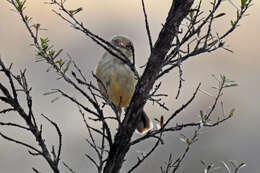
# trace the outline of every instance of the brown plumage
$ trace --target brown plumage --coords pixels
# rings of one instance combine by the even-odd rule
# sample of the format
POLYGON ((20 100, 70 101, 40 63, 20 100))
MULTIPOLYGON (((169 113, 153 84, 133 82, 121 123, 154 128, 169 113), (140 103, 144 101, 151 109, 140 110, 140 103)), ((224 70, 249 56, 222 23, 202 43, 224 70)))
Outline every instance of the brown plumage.
MULTIPOLYGON (((127 65, 118 58, 112 55, 108 52, 105 52, 103 56, 99 62, 96 69, 96 76, 102 83, 98 82, 98 85, 102 94, 106 97, 106 92, 107 90, 107 95, 114 105, 120 108, 122 107, 126 107, 129 105, 135 89, 136 82, 135 75, 127 65)), ((111 41, 113 45, 122 51, 131 62, 133 62, 133 45, 131 41, 127 38, 123 36, 114 36, 111 41)), ((143 133, 148 130, 152 128, 152 122, 143 110, 139 114, 140 118, 140 122, 138 122, 137 130, 139 133, 143 133)))

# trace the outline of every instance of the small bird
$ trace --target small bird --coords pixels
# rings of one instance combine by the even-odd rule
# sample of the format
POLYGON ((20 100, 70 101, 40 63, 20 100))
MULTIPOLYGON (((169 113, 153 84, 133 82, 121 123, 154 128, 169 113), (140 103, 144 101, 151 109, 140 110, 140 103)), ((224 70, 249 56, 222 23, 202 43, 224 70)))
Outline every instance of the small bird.
MULTIPOLYGON (((134 72, 130 68, 127 64, 118 58, 106 51, 103 55, 97 66, 96 71, 96 76, 100 81, 97 82, 102 95, 104 96, 108 96, 115 106, 116 106, 121 110, 122 107, 127 107, 130 103, 132 97, 135 90, 135 86, 137 82, 134 72)), ((134 49, 133 44, 127 37, 123 36, 114 36, 110 43, 122 52, 128 59, 133 64, 134 49)), ((137 126, 137 130, 139 133, 143 133, 149 130, 153 127, 152 121, 148 117, 144 111, 145 110, 141 110, 138 116, 141 116, 140 120, 137 126)), ((125 59, 125 57, 117 53, 121 58, 125 59)))

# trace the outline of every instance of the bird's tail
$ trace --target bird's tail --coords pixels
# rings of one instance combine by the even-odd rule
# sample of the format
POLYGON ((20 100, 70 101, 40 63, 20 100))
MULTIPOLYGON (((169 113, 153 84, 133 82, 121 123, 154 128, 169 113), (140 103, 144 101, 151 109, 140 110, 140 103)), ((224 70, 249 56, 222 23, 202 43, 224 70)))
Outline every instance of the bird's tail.
POLYGON ((148 117, 144 111, 143 109, 142 112, 141 110, 138 116, 140 116, 140 117, 137 127, 137 131, 142 134, 149 130, 153 128, 153 126, 152 122, 148 117))

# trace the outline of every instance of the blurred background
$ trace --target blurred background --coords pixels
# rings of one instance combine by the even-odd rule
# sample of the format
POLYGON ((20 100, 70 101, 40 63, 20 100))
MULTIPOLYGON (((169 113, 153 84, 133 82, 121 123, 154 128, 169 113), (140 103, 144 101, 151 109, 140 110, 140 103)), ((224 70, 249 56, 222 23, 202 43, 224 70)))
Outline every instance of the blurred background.
MULTIPOLYGON (((191 150, 184 162, 180 172, 203 172, 203 165, 199 162, 202 160, 222 167, 221 161, 237 160, 239 163, 244 162, 248 165, 240 170, 241 172, 260 173, 260 142, 259 125, 260 119, 259 114, 260 110, 259 105, 260 92, 258 91, 260 83, 259 74, 260 74, 258 50, 259 32, 260 23, 259 18, 259 2, 255 1, 253 7, 248 10, 249 16, 243 19, 239 28, 225 40, 234 53, 219 49, 218 51, 197 56, 183 63, 183 76, 185 80, 179 99, 175 99, 178 86, 178 70, 173 71, 161 79, 162 85, 160 92, 170 94, 164 100, 171 111, 164 111, 159 107, 150 103, 145 106, 146 112, 153 118, 163 115, 166 117, 189 99, 200 81, 202 83, 201 89, 215 95, 215 90, 211 87, 217 85, 216 81, 211 75, 225 74, 228 78, 237 82, 239 86, 224 90, 223 103, 227 112, 234 108, 236 109, 234 117, 215 128, 203 129, 198 141, 192 145, 191 150)), ((59 124, 63 134, 63 144, 62 159, 72 167, 77 173, 86 172, 95 172, 95 168, 83 154, 88 153, 96 157, 84 139, 89 136, 76 106, 71 104, 68 100, 62 98, 53 103, 50 101, 56 97, 42 95, 54 88, 60 88, 74 96, 78 96, 69 85, 58 79, 54 72, 46 72, 48 66, 42 62, 35 62, 35 49, 29 45, 33 42, 16 12, 12 11, 12 6, 6 1, 0 0, 0 54, 6 64, 14 63, 13 71, 17 73, 22 69, 26 68, 28 81, 32 87, 32 91, 34 111, 37 115, 43 113, 59 124)), ((100 0, 68 1, 66 5, 69 9, 84 8, 77 16, 90 30, 108 40, 115 34, 127 35, 134 43, 138 66, 144 65, 149 55, 149 48, 145 28, 141 2, 136 0, 127 1, 113 0, 108 1, 100 0)), ((75 30, 54 14, 51 10, 56 8, 41 1, 27 0, 25 13, 32 17, 32 21, 41 25, 45 29, 40 33, 42 37, 48 37, 57 49, 62 48, 65 54, 69 53, 78 64, 88 79, 94 81, 91 74, 104 51, 83 34, 75 30)), ((42 158, 30 156, 25 148, 4 140, 0 137, 0 173, 25 173, 32 172, 32 166, 43 172, 52 172, 42 158)), ((165 135, 165 144, 160 146, 145 163, 134 172, 160 172, 160 167, 168 158, 171 152, 176 159, 183 151, 186 145, 179 139, 181 133, 191 137, 194 130, 190 128, 183 131, 165 135)), ((147 0, 146 5, 154 43, 170 8, 171 1, 147 0)), ((214 99, 200 92, 193 104, 186 109, 171 125, 199 120, 199 111, 208 109, 214 99)), ((223 32, 230 24, 230 19, 234 19, 236 14, 236 8, 225 0, 222 10, 228 14, 225 18, 218 20, 214 27, 215 32, 223 32)), ((147 152, 152 141, 147 141, 133 148, 127 156, 122 172, 128 170, 136 161, 137 151, 147 152)), ((43 132, 48 145, 57 144, 57 137, 52 127, 39 116, 38 121, 44 125, 43 132)), ((21 131, 0 127, 1 132, 7 135, 21 139, 33 144, 33 137, 21 131)), ((0 117, 0 121, 19 121, 15 114, 8 114, 0 117)), ((210 5, 204 0, 204 9, 208 11, 210 5)), ((216 111, 213 117, 218 118, 220 111, 216 111)), ((233 0, 234 4, 239 6, 240 0, 233 0)), ((1 82, 5 80, 2 75, 0 77, 1 82)), ((61 165, 61 170, 67 170, 61 165)), ((144 69, 138 68, 139 73, 144 69)), ((227 172, 223 168, 221 172, 227 172)), ((139 137, 136 133, 134 138, 139 137)))

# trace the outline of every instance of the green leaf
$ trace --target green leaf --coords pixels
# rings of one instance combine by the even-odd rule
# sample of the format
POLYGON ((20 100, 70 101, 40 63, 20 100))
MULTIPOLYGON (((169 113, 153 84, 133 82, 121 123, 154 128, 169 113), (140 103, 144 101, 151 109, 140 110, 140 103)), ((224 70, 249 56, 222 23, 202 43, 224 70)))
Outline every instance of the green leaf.
POLYGON ((18 0, 16 0, 17 8, 21 13, 24 9, 24 7, 26 0, 22 1, 18 0))
POLYGON ((239 169, 246 166, 246 164, 242 162, 242 163, 239 164, 238 169, 239 169))
POLYGON ((188 138, 186 138, 186 143, 188 146, 192 144, 192 141, 188 138))
POLYGON ((25 20, 27 23, 31 21, 32 18, 26 15, 24 18, 25 18, 25 20))
POLYGON ((246 5, 247 1, 248 0, 241 0, 241 9, 244 9, 246 5))
POLYGON ((49 42, 48 38, 40 38, 41 45, 47 44, 49 42))
POLYGON ((39 30, 40 26, 40 24, 39 23, 35 24, 36 31, 37 30, 39 30))
POLYGON ((230 21, 230 22, 233 28, 235 25, 235 24, 233 20, 230 21))
POLYGON ((203 110, 200 110, 200 116, 203 124, 204 122, 205 124, 205 116, 203 110))
POLYGON ((75 10, 69 10, 69 12, 71 15, 75 15, 76 14, 83 10, 83 9, 84 8, 80 7, 75 10))
POLYGON ((44 57, 44 52, 41 51, 37 53, 37 56, 44 57))
POLYGON ((190 11, 189 14, 190 18, 192 19, 194 15, 194 11, 190 11))
POLYGON ((239 18, 240 14, 241 14, 239 10, 237 10, 237 18, 239 18))
POLYGON ((48 45, 44 44, 43 46, 42 44, 42 48, 45 52, 48 48, 48 45))
POLYGON ((230 112, 228 116, 230 118, 234 115, 235 109, 233 108, 230 112))
POLYGON ((40 38, 41 48, 44 50, 42 51, 47 51, 47 50, 49 47, 48 42, 49 42, 48 38, 40 38))
POLYGON ((63 60, 61 59, 58 60, 54 63, 56 63, 60 66, 58 67, 62 67, 64 64, 63 60))
POLYGON ((68 70, 71 63, 71 61, 68 61, 65 68, 64 68, 63 72, 66 73, 68 70))
POLYGON ((226 81, 226 76, 222 75, 220 75, 222 82, 225 83, 226 81))
POLYGON ((48 54, 52 59, 55 53, 55 51, 54 50, 50 50, 48 53, 48 54))

